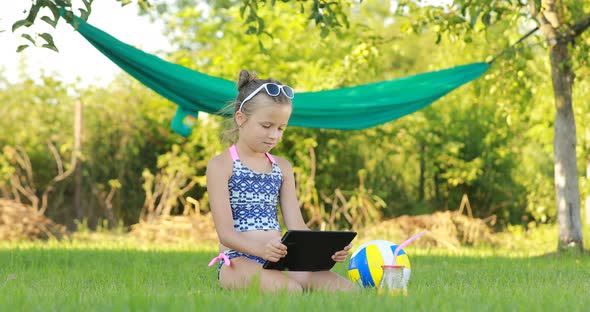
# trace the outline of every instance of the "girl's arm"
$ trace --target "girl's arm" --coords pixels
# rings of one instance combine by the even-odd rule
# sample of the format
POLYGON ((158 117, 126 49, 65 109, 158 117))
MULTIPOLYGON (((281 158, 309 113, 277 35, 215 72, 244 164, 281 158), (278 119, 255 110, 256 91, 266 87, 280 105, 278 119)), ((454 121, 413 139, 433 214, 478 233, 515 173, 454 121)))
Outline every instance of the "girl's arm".
POLYGON ((309 230, 303 218, 298 202, 293 169, 290 163, 285 158, 274 156, 283 174, 283 182, 280 191, 280 204, 281 210, 285 224, 288 230, 309 230))
POLYGON ((264 243, 249 239, 240 233, 234 230, 234 226, 229 197, 228 181, 232 173, 232 162, 228 152, 212 158, 208 163, 206 175, 210 206, 216 230, 221 244, 229 248, 245 253, 257 256, 274 262, 278 261, 283 254, 286 247, 280 243, 281 238, 279 233, 278 237, 266 243, 264 243))

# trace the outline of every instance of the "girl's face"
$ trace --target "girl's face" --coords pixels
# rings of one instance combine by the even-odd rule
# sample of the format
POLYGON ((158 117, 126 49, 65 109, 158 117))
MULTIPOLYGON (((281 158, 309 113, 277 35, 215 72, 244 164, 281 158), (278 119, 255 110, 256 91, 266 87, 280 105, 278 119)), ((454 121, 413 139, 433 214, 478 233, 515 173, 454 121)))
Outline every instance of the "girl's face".
MULTIPOLYGON (((256 102, 254 109, 250 117, 248 117, 241 111, 236 112, 235 118, 239 128, 239 141, 243 142, 253 150, 260 153, 268 152, 279 143, 286 127, 292 111, 292 106, 281 103, 277 103, 268 97, 259 97, 256 102)), ((255 103, 246 103, 246 105, 255 103)))

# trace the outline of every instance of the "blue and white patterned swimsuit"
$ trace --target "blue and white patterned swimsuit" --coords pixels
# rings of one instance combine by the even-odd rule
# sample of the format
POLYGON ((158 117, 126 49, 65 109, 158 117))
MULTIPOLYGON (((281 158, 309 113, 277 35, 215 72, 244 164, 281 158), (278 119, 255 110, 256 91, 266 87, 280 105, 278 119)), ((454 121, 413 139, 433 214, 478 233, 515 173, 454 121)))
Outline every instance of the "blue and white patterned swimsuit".
MULTIPOLYGON (((229 150, 233 160, 233 171, 228 183, 230 204, 234 223, 234 229, 239 232, 258 230, 273 230, 282 231, 278 220, 277 211, 279 199, 279 194, 283 179, 282 171, 269 153, 265 153, 270 162, 271 160, 272 168, 271 173, 261 173, 255 172, 248 168, 241 162, 237 153, 236 145, 232 145, 229 150)), ((234 250, 228 250, 224 252, 230 259, 238 257, 245 257, 262 264, 266 261, 259 257, 247 254, 234 250)), ((219 269, 220 269, 224 261, 219 261, 219 269)))
POLYGON ((272 157, 267 152, 267 156, 272 164, 272 171, 269 173, 257 173, 246 167, 239 159, 236 152, 233 162, 233 173, 228 182, 230 203, 234 222, 234 230, 241 232, 255 230, 281 230, 277 215, 277 209, 280 189, 283 178, 281 170, 272 157))

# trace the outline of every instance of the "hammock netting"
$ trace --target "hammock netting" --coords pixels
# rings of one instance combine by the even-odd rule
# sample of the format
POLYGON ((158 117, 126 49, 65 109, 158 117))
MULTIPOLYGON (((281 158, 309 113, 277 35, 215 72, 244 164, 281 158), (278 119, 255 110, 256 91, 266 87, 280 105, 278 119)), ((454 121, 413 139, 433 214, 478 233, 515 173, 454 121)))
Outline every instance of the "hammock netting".
MULTIPOLYGON (((297 92, 293 102, 293 111, 289 124, 294 126, 348 130, 368 128, 394 120, 423 108, 462 85, 479 77, 489 68, 489 63, 478 62, 436 71, 363 85, 313 92, 297 92)), ((118 40, 107 33, 79 19, 77 31, 97 49, 130 75, 162 96, 179 105, 170 125, 174 131, 184 136, 189 136, 196 121, 198 113, 220 114, 220 109, 236 98, 237 91, 235 82, 208 75, 162 59, 118 40)))

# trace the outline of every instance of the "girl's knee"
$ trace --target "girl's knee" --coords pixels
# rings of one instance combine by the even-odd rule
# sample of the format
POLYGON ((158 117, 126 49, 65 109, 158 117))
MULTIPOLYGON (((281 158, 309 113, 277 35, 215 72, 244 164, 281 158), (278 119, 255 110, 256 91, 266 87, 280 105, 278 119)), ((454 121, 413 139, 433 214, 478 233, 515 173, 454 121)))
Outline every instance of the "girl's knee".
POLYGON ((303 287, 297 282, 293 280, 289 280, 288 289, 289 293, 299 293, 303 292, 303 287))
POLYGON ((299 293, 303 292, 303 288, 300 284, 293 280, 287 279, 285 280, 277 281, 261 284, 261 290, 271 292, 275 292, 286 291, 290 293, 299 293))
POLYGON ((280 274, 276 274, 268 275, 261 279, 261 283, 260 286, 262 291, 274 292, 281 291, 287 291, 290 293, 299 293, 303 292, 303 288, 301 284, 295 280, 288 277, 284 275, 279 273, 280 274))

